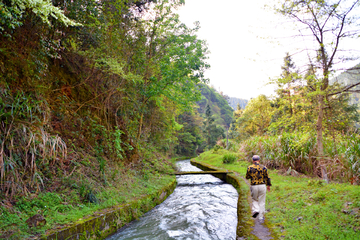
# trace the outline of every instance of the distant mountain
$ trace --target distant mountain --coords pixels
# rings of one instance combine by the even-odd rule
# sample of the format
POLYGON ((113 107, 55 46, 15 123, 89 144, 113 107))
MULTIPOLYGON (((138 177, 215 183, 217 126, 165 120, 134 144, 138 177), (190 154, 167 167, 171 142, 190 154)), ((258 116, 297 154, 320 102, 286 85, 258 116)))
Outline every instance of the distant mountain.
MULTIPOLYGON (((337 82, 343 85, 348 85, 352 84, 357 83, 360 81, 360 64, 357 65, 342 73, 338 76, 330 80, 330 83, 332 84, 336 82, 337 82)), ((350 96, 350 104, 358 104, 359 102, 360 97, 360 93, 351 93, 350 96)), ((356 86, 358 87, 353 88, 353 90, 360 90, 360 86, 356 86)))
POLYGON ((248 102, 248 100, 244 99, 237 98, 233 97, 230 97, 228 100, 229 105, 231 106, 233 110, 236 110, 237 109, 237 105, 240 104, 241 109, 245 109, 246 106, 248 102))

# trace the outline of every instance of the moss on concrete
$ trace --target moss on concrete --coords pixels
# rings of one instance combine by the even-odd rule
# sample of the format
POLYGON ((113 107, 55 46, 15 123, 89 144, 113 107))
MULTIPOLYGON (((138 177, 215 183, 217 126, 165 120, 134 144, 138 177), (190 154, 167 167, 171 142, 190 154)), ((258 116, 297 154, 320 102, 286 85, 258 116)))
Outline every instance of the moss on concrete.
POLYGON ((51 232, 51 233, 43 236, 42 239, 55 240, 89 239, 103 239, 114 233, 120 228, 131 221, 137 219, 142 215, 164 201, 174 190, 176 186, 176 178, 170 184, 154 194, 144 196, 144 197, 134 200, 128 204, 120 205, 84 219, 80 220, 69 227, 51 232))

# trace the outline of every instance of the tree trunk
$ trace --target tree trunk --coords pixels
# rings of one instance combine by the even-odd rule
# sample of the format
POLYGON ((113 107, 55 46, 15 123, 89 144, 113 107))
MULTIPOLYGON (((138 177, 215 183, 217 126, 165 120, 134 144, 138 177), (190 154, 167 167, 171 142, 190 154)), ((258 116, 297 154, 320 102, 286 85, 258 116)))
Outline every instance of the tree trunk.
POLYGON ((226 150, 228 150, 228 145, 229 147, 228 142, 228 129, 229 129, 227 126, 226 139, 226 150))
POLYGON ((141 135, 143 120, 143 113, 141 113, 141 116, 139 126, 137 138, 137 140, 139 140, 141 135))
POLYGON ((324 115, 324 110, 323 112, 324 106, 324 96, 321 94, 319 94, 318 97, 318 109, 319 107, 318 113, 318 117, 316 126, 317 134, 317 147, 318 157, 320 164, 322 177, 325 181, 327 184, 329 181, 327 176, 326 165, 323 165, 324 150, 323 145, 323 134, 322 127, 323 129, 322 123, 324 115))

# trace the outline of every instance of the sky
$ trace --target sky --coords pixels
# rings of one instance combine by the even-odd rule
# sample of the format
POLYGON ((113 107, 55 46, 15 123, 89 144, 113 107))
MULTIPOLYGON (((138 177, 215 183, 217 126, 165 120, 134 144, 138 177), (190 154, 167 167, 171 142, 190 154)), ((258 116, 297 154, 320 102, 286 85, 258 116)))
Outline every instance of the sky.
POLYGON ((211 0, 186 0, 185 6, 179 9, 180 20, 191 27, 195 21, 199 21, 201 28, 198 33, 198 37, 207 41, 210 53, 208 61, 211 66, 211 68, 205 72, 205 77, 210 79, 210 84, 228 96, 246 99, 254 98, 261 94, 269 95, 273 94, 274 87, 266 84, 270 79, 280 75, 282 62, 285 55, 286 49, 281 47, 280 43, 272 38, 273 33, 279 30, 278 20, 276 16, 273 12, 264 9, 264 4, 270 2, 262 0, 250 1, 229 0, 222 2, 211 0))
MULTIPOLYGON (((221 2, 213 0, 186 0, 185 6, 182 6, 178 11, 181 21, 192 27, 195 21, 199 21, 201 28, 197 34, 199 38, 207 41, 210 52, 208 62, 212 67, 205 72, 205 77, 210 79, 210 85, 214 86, 216 90, 221 91, 228 96, 240 98, 249 100, 256 97, 261 94, 269 96, 274 95, 275 86, 267 84, 270 80, 280 76, 283 63, 286 52, 295 53, 306 47, 306 43, 303 39, 290 37, 298 33, 297 28, 286 19, 279 15, 269 8, 264 8, 265 4, 269 5, 273 5, 274 0, 263 0, 249 1, 229 0, 221 2)), ((293 59, 298 67, 307 63, 296 60, 296 54, 293 59)))

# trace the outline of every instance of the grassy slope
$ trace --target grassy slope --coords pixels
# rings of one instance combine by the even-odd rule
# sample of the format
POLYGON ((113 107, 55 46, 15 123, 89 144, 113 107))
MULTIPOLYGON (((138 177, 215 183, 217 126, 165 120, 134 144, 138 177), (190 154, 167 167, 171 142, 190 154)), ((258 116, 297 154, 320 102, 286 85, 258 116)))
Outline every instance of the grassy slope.
MULTIPOLYGON (((360 186, 355 186, 348 184, 341 184, 333 183, 325 185, 321 180, 310 178, 303 176, 299 177, 287 176, 281 174, 276 170, 269 170, 273 186, 271 192, 267 192, 266 217, 271 226, 280 238, 289 239, 360 239, 360 186)), ((245 177, 247 167, 250 163, 244 160, 240 160, 232 164, 222 164, 222 156, 228 151, 224 150, 218 150, 217 152, 209 151, 200 155, 196 160, 202 162, 218 167, 238 172, 240 175, 245 177)))
MULTIPOLYGON (((27 239, 31 236, 38 236, 51 229, 60 228, 67 226, 76 221, 80 220, 97 212, 100 212, 117 205, 125 204, 144 195, 156 192, 169 184, 175 177, 173 175, 154 173, 150 172, 146 174, 139 172, 130 170, 121 173, 121 178, 108 183, 107 185, 101 184, 98 185, 92 184, 92 192, 96 197, 97 203, 90 203, 79 196, 77 187, 69 185, 77 185, 81 183, 81 180, 74 182, 69 182, 63 181, 61 186, 55 191, 48 191, 38 194, 32 194, 26 197, 22 197, 13 202, 3 202, 0 206, 1 213, 0 224, 0 239, 27 239), (29 227, 25 221, 30 217, 38 213, 42 214, 46 220, 46 225, 37 227, 29 227)), ((139 209, 139 217, 143 212, 139 209)), ((89 181, 89 179, 83 179, 84 182, 89 181)), ((87 185, 81 185, 80 188, 87 185)))

